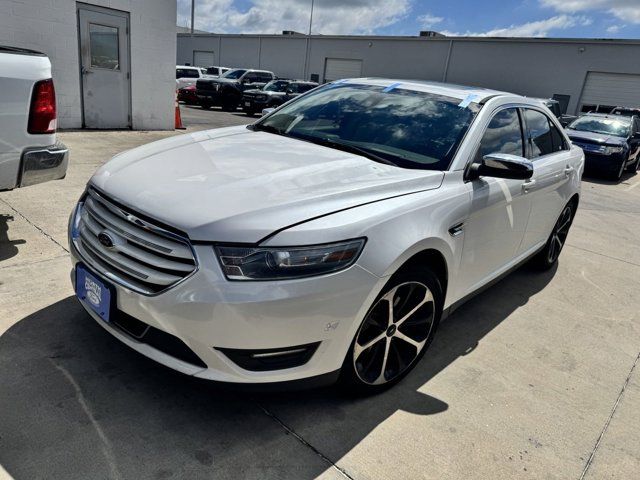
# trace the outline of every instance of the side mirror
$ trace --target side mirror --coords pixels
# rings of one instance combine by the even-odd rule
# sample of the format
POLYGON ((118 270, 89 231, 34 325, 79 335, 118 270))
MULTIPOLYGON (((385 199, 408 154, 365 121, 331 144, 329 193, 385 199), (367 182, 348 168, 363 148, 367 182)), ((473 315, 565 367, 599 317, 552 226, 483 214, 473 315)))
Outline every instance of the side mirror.
POLYGON ((473 180, 482 176, 498 178, 525 180, 531 178, 533 174, 533 164, 525 158, 515 155, 500 153, 492 153, 483 157, 481 161, 470 165, 467 174, 468 179, 473 180))
POLYGON ((262 113, 263 116, 269 114, 275 110, 275 108, 267 108, 263 109, 261 113, 262 113))

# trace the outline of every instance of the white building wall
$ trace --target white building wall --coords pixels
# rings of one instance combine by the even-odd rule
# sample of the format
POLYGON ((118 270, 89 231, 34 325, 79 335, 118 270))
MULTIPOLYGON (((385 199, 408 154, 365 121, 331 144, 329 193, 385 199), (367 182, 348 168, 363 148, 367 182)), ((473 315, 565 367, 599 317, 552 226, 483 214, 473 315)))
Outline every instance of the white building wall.
MULTIPOLYGON (((175 31, 176 13, 176 0, 88 0, 82 3, 129 12, 130 19, 131 87, 132 128, 137 129, 174 129, 174 117, 176 37, 175 31)), ((0 0, 0 44, 33 49, 44 52, 50 57, 57 96, 59 123, 60 128, 82 128, 80 72, 76 4, 76 0, 0 0)))
MULTIPOLYGON (((583 86, 589 72, 640 75, 640 40, 630 40, 516 38, 339 36, 313 35, 310 44, 308 62, 308 75, 315 74, 323 81, 327 59, 361 60, 363 76, 440 81, 493 88, 530 96, 548 98, 555 94, 569 95, 568 114, 579 110, 583 86)), ((307 38, 303 36, 254 35, 178 34, 177 64, 191 63, 194 49, 215 51, 215 59, 224 65, 267 69, 282 77, 303 77, 307 38)))

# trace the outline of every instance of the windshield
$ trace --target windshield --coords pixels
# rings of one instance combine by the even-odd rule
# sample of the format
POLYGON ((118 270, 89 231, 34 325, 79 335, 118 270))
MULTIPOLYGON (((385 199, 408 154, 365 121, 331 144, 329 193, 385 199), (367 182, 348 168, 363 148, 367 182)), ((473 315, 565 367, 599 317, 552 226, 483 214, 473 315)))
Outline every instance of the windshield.
POLYGON ((286 88, 289 82, 278 80, 273 80, 275 81, 271 81, 264 86, 262 90, 269 91, 280 92, 285 91, 286 88))
POLYGON ((235 79, 239 79, 246 71, 247 70, 239 69, 233 69, 235 70, 230 70, 221 75, 221 78, 235 79))
POLYGON ((479 109, 478 105, 472 104, 467 107, 460 107, 461 99, 399 88, 391 89, 378 86, 345 83, 328 85, 301 97, 255 124, 254 128, 333 147, 346 149, 363 154, 370 153, 369 158, 407 168, 442 170, 448 168, 457 148, 479 109))
POLYGON ((627 137, 629 133, 631 122, 629 118, 622 117, 620 118, 613 118, 589 116, 582 116, 570 124, 567 128, 574 130, 581 131, 591 132, 622 137, 627 137))

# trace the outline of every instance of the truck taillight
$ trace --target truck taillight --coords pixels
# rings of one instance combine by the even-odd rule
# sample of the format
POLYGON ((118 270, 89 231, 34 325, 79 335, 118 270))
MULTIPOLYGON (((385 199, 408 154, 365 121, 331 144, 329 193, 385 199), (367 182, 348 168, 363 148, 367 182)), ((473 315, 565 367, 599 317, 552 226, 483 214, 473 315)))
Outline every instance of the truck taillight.
POLYGON ((28 126, 28 133, 33 134, 46 134, 55 133, 57 124, 56 102, 54 85, 52 79, 47 79, 36 82, 33 91, 31 102, 28 126))

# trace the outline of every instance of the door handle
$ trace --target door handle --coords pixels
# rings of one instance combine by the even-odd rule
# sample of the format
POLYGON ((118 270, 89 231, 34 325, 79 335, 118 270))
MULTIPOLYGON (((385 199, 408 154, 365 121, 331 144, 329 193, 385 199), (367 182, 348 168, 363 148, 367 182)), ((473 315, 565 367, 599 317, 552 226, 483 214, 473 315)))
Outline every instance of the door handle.
POLYGON ((564 173, 566 177, 569 177, 574 170, 576 170, 571 166, 569 165, 568 164, 564 170, 564 173))
POLYGON ((529 190, 535 186, 536 182, 536 180, 535 179, 531 179, 523 182, 522 187, 524 193, 528 193, 529 190))

